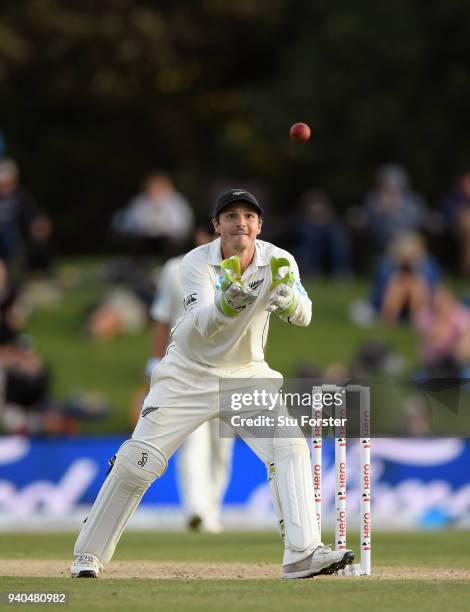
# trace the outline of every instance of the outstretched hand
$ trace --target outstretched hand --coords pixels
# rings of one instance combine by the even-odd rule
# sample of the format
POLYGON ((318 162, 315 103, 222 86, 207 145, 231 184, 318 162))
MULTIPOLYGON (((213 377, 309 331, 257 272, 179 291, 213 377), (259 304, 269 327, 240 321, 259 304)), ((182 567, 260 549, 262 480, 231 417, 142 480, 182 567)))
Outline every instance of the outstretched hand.
POLYGON ((273 312, 281 314, 285 311, 289 311, 296 301, 294 290, 291 286, 281 284, 276 287, 269 300, 265 310, 269 312, 273 312))
POLYGON ((285 258, 277 258, 273 257, 271 260, 271 268, 272 280, 270 288, 271 292, 269 300, 265 309, 268 312, 274 312, 282 316, 289 316, 295 311, 297 304, 297 297, 293 286, 295 281, 295 277, 289 260, 285 258))
POLYGON ((249 287, 246 287, 237 283, 232 283, 222 294, 223 299, 228 306, 238 314, 240 312, 255 301, 257 297, 249 287))
POLYGON ((222 274, 220 288, 216 293, 216 305, 223 314, 232 317, 237 316, 241 311, 245 309, 257 299, 257 295, 248 287, 244 287, 241 275, 241 270, 239 256, 233 256, 221 262, 222 274))

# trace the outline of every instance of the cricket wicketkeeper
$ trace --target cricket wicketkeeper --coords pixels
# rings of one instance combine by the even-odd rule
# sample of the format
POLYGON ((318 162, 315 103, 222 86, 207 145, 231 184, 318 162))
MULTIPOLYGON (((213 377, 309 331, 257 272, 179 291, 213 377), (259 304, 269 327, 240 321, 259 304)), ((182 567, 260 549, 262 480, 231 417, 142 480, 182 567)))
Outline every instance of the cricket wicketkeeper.
MULTIPOLYGON (((296 262, 289 253, 257 238, 261 231, 263 210, 253 195, 242 189, 233 189, 219 195, 213 215, 213 226, 221 238, 193 250, 185 256, 181 269, 185 312, 172 330, 171 342, 166 355, 153 370, 151 387, 132 437, 121 446, 117 453, 111 470, 76 541, 71 571, 72 577, 97 577, 111 558, 126 524, 148 487, 165 472, 169 459, 188 435, 203 423, 219 416, 219 381, 223 379, 282 379, 281 375, 270 368, 264 359, 264 350, 270 317, 273 312, 290 325, 307 326, 311 319, 311 302, 301 284, 296 262)), ((329 573, 343 568, 355 558, 351 550, 335 551, 321 543, 316 518, 308 446, 303 436, 287 437, 274 435, 270 437, 247 437, 246 441, 267 467, 274 506, 284 539, 283 574, 285 578, 300 578, 329 573)))

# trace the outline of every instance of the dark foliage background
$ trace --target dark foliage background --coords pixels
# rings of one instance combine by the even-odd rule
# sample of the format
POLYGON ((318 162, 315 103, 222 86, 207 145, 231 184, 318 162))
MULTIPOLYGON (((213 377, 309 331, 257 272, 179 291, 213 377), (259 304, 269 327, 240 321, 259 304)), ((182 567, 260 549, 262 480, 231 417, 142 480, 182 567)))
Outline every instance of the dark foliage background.
POLYGON ((204 0, 197 2, 126 0, 3 0, 0 9, 0 127, 7 141, 9 155, 19 160, 24 181, 52 214, 63 252, 95 252, 108 247, 106 231, 111 213, 135 193, 142 175, 148 168, 163 167, 174 174, 178 187, 201 213, 208 208, 209 184, 213 179, 262 180, 272 191, 272 206, 280 211, 307 187, 318 186, 331 190, 340 209, 358 201, 370 184, 378 163, 398 160, 410 170, 415 186, 434 203, 447 189, 452 176, 470 163, 468 139, 470 98, 470 3, 464 0, 397 0, 393 2, 304 0, 204 0), (314 139, 305 147, 290 143, 287 136, 290 124, 300 119, 312 124, 314 139))

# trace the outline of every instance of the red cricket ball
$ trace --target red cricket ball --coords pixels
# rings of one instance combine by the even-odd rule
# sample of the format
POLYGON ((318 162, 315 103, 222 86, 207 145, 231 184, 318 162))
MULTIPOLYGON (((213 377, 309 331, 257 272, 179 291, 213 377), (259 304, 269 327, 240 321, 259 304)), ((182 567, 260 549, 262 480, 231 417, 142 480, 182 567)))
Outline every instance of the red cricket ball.
POLYGON ((299 122, 292 125, 290 129, 290 136, 291 140, 304 143, 310 139, 311 134, 311 130, 307 123, 299 122))

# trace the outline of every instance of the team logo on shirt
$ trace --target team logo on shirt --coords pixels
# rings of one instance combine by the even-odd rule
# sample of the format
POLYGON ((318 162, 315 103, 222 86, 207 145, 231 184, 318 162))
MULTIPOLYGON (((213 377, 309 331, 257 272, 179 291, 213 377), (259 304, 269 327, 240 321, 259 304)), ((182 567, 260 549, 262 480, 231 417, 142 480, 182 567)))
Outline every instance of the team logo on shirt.
POLYGON ((189 309, 196 301, 197 303, 197 293, 193 293, 184 298, 183 303, 184 309, 185 311, 189 309))
POLYGON ((259 279, 261 280, 256 280, 249 283, 249 288, 253 290, 254 292, 264 281, 264 279, 259 279))
POLYGON ((152 412, 156 411, 160 407, 153 407, 149 406, 151 407, 146 407, 143 409, 141 415, 143 419, 145 417, 152 412))

